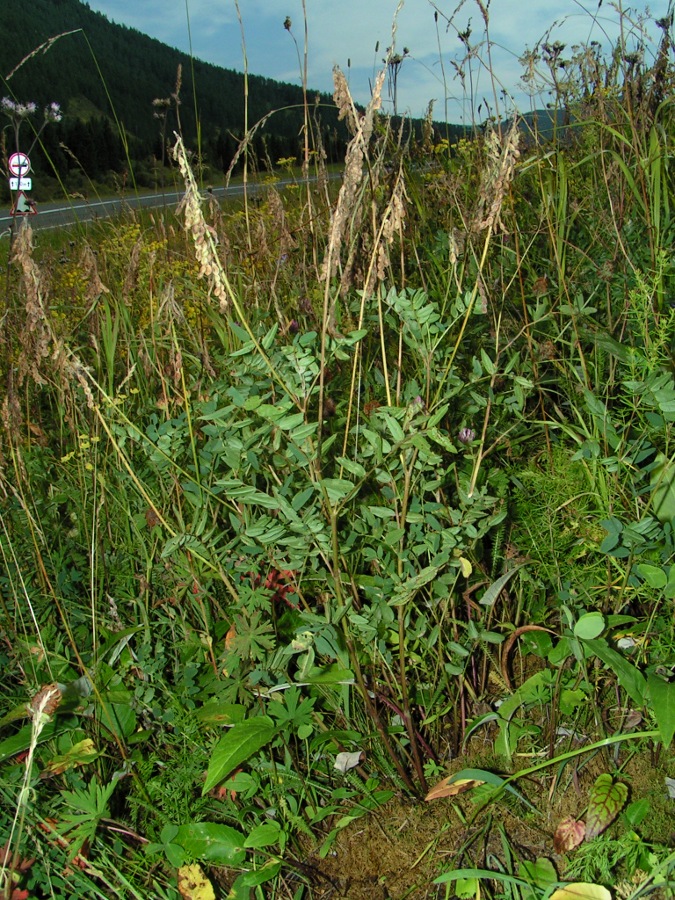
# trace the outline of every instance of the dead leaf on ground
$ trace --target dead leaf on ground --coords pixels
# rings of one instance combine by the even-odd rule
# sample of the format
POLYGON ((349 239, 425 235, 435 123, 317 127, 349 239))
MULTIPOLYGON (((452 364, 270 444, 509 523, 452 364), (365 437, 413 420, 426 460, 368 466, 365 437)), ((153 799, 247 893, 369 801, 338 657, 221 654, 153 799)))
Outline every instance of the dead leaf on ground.
POLYGON ((344 774, 351 769, 356 767, 365 760, 365 755, 362 751, 346 752, 337 753, 334 764, 334 768, 344 774))
POLYGON ((475 779, 458 779, 450 783, 453 776, 448 776, 431 788, 425 798, 426 802, 437 799, 456 796, 481 785, 486 782, 475 779))

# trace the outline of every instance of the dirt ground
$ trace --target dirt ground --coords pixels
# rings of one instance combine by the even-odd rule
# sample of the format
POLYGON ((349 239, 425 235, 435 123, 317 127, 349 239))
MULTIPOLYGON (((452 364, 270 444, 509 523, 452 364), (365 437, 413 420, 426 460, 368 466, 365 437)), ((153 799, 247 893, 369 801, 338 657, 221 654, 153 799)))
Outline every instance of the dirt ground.
MULTIPOLYGON (((553 837, 557 825, 564 816, 583 818, 591 786, 600 773, 611 772, 629 786, 629 802, 645 797, 650 801, 650 814, 639 830, 641 839, 664 846, 675 846, 675 803, 665 789, 665 776, 674 774, 675 760, 671 754, 654 757, 650 752, 632 756, 627 748, 623 759, 599 753, 580 758, 564 767, 552 767, 532 778, 519 781, 517 787, 537 810, 536 814, 510 796, 481 809, 469 794, 427 802, 397 796, 375 813, 357 820, 340 833, 324 859, 319 855, 318 848, 308 849, 298 867, 304 878, 312 884, 312 900, 426 900, 455 897, 451 886, 433 884, 434 879, 444 872, 466 867, 516 872, 518 861, 546 857, 553 863, 559 876, 564 878, 569 859, 554 852, 553 837)), ((451 771, 472 767, 496 770, 493 762, 456 760, 451 771)), ((610 828, 625 832, 627 826, 619 820, 610 828)), ((537 760, 521 760, 525 768, 537 760)), ((624 874, 617 871, 617 880, 624 874)))

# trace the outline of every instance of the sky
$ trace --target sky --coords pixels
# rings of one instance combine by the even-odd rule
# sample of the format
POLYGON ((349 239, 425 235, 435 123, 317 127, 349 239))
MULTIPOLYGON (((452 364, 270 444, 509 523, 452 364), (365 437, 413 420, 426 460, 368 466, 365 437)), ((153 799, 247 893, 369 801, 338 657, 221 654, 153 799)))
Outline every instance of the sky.
MULTIPOLYGON (((339 64, 348 79, 355 101, 365 104, 388 47, 394 46, 399 55, 408 50, 397 77, 396 110, 420 118, 434 99, 434 120, 458 123, 497 112, 500 116, 543 106, 546 96, 530 97, 520 79, 524 69, 518 58, 544 41, 566 43, 568 52, 572 45, 597 41, 608 50, 618 36, 618 16, 611 0, 481 0, 488 17, 492 70, 498 78, 497 97, 488 73, 484 18, 477 0, 305 0, 308 36, 308 87, 333 93, 332 67, 339 64), (471 62, 463 67, 464 86, 452 62, 460 65, 467 49, 457 35, 470 27, 471 62), (473 96, 473 114, 466 97, 473 96)), ((237 0, 227 0, 88 0, 89 6, 119 24, 126 25, 208 62, 243 72, 245 47, 249 72, 300 85, 305 36, 302 0, 237 0), (290 31, 283 26, 290 16, 290 31)), ((635 0, 630 6, 620 0, 626 13, 624 24, 629 33, 640 15, 648 14, 652 20, 666 15, 669 0, 635 0)), ((648 30, 648 53, 654 54, 660 31, 652 25, 648 30)), ((383 97, 385 111, 394 111, 394 98, 390 81, 383 97)))

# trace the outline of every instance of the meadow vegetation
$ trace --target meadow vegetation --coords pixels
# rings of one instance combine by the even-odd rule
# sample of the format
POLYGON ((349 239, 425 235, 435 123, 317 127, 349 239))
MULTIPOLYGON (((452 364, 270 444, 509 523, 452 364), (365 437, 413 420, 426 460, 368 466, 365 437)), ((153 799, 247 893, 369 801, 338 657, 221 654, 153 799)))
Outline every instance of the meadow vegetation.
MULTIPOLYGON (((673 896, 674 872, 675 586, 674 342, 672 17, 653 24, 624 15, 616 47, 543 45, 522 61, 535 99, 548 92, 550 116, 494 114, 465 140, 439 140, 430 115, 423 140, 414 140, 379 109, 387 78, 406 76, 392 58, 376 79, 367 109, 354 106, 345 77, 336 69, 334 101, 350 133, 341 181, 328 178, 319 129, 308 106, 298 181, 284 189, 268 177, 239 203, 220 206, 199 182, 199 161, 177 133, 169 142, 174 176, 186 189, 176 213, 132 214, 57 234, 17 227, 4 268, 1 332, 0 697, 0 898, 233 898, 488 897, 568 900, 673 896)), ((467 35, 467 67, 481 57, 467 35)))

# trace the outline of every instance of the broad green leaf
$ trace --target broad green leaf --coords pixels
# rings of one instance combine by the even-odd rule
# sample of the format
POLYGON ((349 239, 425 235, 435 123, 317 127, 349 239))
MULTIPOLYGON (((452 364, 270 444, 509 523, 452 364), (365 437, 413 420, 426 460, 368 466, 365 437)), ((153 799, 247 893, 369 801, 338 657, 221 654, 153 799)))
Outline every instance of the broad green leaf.
POLYGON ((253 829, 246 838, 244 843, 244 847, 250 849, 257 849, 275 844, 278 842, 281 831, 280 825, 275 822, 266 822, 253 829))
POLYGON ((458 900, 471 900, 480 895, 480 881, 476 878, 463 878, 456 881, 454 888, 454 893, 458 900))
POLYGON ((325 667, 312 667, 304 677, 307 684, 354 684, 354 675, 350 670, 341 668, 338 664, 331 664, 325 667))
POLYGON ((231 891, 227 896, 227 900, 250 900, 251 892, 251 888, 258 886, 271 880, 276 877, 281 868, 282 864, 278 859, 272 858, 258 869, 245 872, 238 876, 232 887, 231 891))
POLYGON ((675 598, 675 564, 670 566, 667 583, 665 587, 664 595, 667 599, 671 599, 675 598))
POLYGON ((602 774, 597 779, 592 789, 587 812, 585 837, 587 841, 596 837, 604 831, 616 817, 627 800, 628 792, 627 786, 620 782, 615 782, 610 774, 602 774))
POLYGON ((609 647, 604 639, 584 641, 583 646, 587 651, 601 659, 618 678, 620 684, 636 705, 640 706, 644 704, 647 684, 643 675, 634 665, 626 660, 621 654, 609 647))
POLYGON ((225 866, 237 866, 242 863, 246 855, 244 848, 245 836, 237 830, 227 825, 216 823, 201 822, 180 826, 172 842, 181 846, 194 860, 202 860, 225 866))
MULTIPOLYGON (((15 734, 0 743, 0 762, 12 757, 28 749, 31 743, 32 731, 32 725, 28 724, 22 728, 15 734)), ((72 725, 65 725, 57 719, 53 719, 48 721, 40 733, 37 743, 40 744, 58 735, 73 729, 72 725)))
POLYGON ((521 862, 519 874, 531 881, 532 884, 541 888, 546 888, 558 881, 558 876, 554 866, 550 859, 546 858, 538 858, 535 862, 525 861, 521 862))
POLYGON ((605 627, 605 620, 602 614, 598 612, 591 612, 581 616, 575 625, 574 630, 575 636, 583 640, 590 640, 599 637, 605 627))
POLYGON ((356 478, 363 479, 366 475, 366 471, 363 465, 345 457, 337 457, 336 462, 350 474, 355 476, 356 478))
POLYGON ((555 891, 548 900, 612 900, 612 896, 609 890, 603 886, 589 883, 570 883, 564 887, 555 891))
POLYGON ((213 751, 208 767, 206 780, 202 792, 203 796, 238 766, 268 743, 277 731, 273 721, 267 715, 254 718, 246 720, 235 725, 220 740, 213 751))
POLYGON ((650 701, 650 707, 655 717, 664 747, 668 749, 675 733, 675 683, 668 682, 652 672, 647 679, 650 701))
POLYGON ((644 563, 639 563, 636 568, 638 573, 650 587, 660 590, 666 586, 667 582, 666 574, 663 568, 644 563))
POLYGON ((291 430, 299 426, 304 424, 304 413, 298 412, 299 413, 294 413, 284 417, 277 422, 277 427, 283 430, 291 430))
POLYGON ((675 464, 662 453, 657 456, 656 464, 651 473, 652 497, 652 506, 655 514, 662 523, 668 522, 675 523, 675 464))
POLYGON ((137 720, 136 714, 132 706, 132 696, 128 691, 118 690, 101 694, 101 702, 97 709, 97 717, 100 723, 113 734, 121 738, 128 738, 133 734, 136 728, 137 720))
POLYGON ((243 721, 246 714, 246 708, 244 705, 225 702, 214 697, 194 712, 198 720, 206 724, 219 725, 226 725, 230 726, 243 721))

